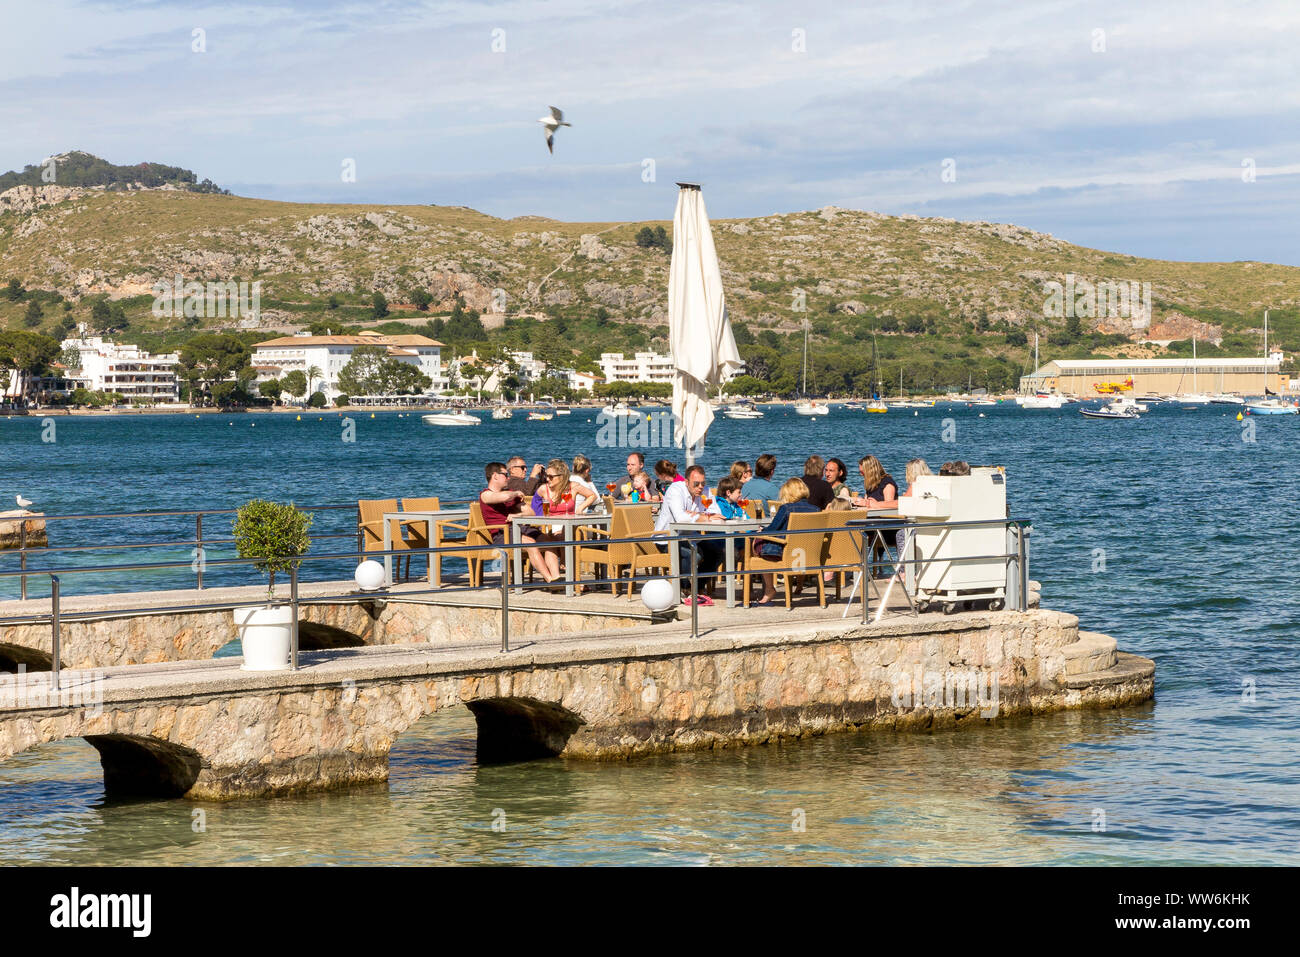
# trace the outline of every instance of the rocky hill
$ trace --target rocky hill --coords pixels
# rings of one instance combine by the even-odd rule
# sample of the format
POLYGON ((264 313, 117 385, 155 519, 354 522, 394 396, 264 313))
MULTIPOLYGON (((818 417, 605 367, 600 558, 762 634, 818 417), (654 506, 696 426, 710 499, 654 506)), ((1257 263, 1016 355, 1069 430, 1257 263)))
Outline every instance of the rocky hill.
MULTIPOLYGON (((432 295, 434 311, 449 309, 456 295, 481 313, 489 329, 516 315, 575 320, 598 311, 610 320, 643 327, 651 343, 665 322, 668 251, 636 240, 645 223, 569 223, 528 216, 505 221, 463 207, 294 204, 167 189, 140 189, 127 192, 46 184, 16 186, 0 194, 0 282, 16 276, 26 288, 51 290, 72 305, 103 295, 126 304, 134 329, 159 330, 170 322, 149 315, 150 291, 156 281, 262 281, 262 328, 285 330, 321 318, 329 301, 360 307, 378 290, 394 305, 410 301, 416 289, 432 295)), ((1263 309, 1270 308, 1270 328, 1286 348, 1300 349, 1300 269, 1254 262, 1188 263, 1152 260, 1075 246, 1052 236, 1012 225, 918 218, 828 207, 742 220, 714 220, 714 233, 732 317, 775 349, 807 319, 816 338, 843 345, 867 342, 875 329, 885 358, 921 352, 1021 366, 1034 329, 1077 351, 1146 352, 1164 348, 1139 342, 1196 336, 1230 350, 1257 349, 1263 309), (1044 315, 1050 282, 1065 283, 1071 273, 1077 282, 1150 283, 1153 313, 1149 328, 1099 316, 1044 315)), ((15 328, 22 313, 0 301, 0 322, 15 328)), ((198 326, 230 326, 228 320, 199 320, 198 326)))

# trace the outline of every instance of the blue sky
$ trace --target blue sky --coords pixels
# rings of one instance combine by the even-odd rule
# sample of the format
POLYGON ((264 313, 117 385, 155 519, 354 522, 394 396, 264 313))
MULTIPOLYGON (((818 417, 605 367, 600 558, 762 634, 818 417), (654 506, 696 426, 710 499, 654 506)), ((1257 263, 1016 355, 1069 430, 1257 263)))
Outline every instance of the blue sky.
POLYGON ((188 167, 243 195, 285 200, 465 205, 502 217, 535 214, 567 220, 671 219, 677 179, 703 183, 711 218, 743 217, 835 205, 886 212, 1014 222, 1087 246, 1166 259, 1300 261, 1300 3, 877 2, 871 4, 602 2, 355 2, 184 4, 153 0, 44 0, 7 9, 0 62, 0 169, 18 168, 67 149, 83 149, 119 163, 149 160, 188 167), (551 103, 563 108, 574 127, 558 131, 555 156, 548 155, 537 119, 551 103), (356 163, 356 182, 341 181, 343 162, 356 163), (194 29, 202 29, 205 51, 194 52, 194 29), (642 179, 646 159, 654 160, 654 181, 642 179), (1242 181, 1245 162, 1253 162, 1254 182, 1242 181))

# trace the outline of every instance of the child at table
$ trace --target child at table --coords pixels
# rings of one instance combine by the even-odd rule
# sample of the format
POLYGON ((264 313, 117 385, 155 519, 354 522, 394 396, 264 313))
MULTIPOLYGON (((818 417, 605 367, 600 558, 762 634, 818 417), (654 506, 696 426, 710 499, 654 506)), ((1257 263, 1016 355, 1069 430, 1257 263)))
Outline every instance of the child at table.
POLYGON ((643 470, 632 477, 631 490, 628 495, 627 501, 638 503, 647 503, 659 501, 660 497, 654 491, 651 478, 647 472, 643 470))
POLYGON ((717 489, 717 504, 724 519, 729 520, 743 519, 748 517, 744 508, 739 504, 741 499, 741 482, 733 475, 727 475, 720 480, 717 489))

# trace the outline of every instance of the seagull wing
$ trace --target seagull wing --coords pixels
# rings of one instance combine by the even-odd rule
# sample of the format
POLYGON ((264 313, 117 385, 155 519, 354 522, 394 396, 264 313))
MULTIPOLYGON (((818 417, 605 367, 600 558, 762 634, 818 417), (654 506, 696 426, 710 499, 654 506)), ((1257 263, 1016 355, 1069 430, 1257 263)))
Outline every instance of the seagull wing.
POLYGON ((546 135, 546 142, 548 147, 548 151, 553 154, 553 132, 548 129, 546 135))
POLYGON ((560 109, 550 105, 549 109, 553 120, 558 124, 563 122, 563 113, 560 109))

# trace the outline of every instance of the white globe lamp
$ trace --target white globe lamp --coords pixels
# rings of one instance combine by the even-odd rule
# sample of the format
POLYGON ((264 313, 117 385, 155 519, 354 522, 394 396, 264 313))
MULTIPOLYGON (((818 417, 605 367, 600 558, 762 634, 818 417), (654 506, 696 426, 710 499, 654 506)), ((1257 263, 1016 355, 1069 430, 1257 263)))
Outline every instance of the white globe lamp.
POLYGON ((674 606, 676 599, 675 590, 671 582, 666 579, 659 578, 648 581, 642 588, 641 597, 644 604, 652 612, 663 612, 674 606))
POLYGON ((354 574, 355 581, 361 591, 374 591, 379 589, 383 586, 385 578, 384 568, 382 564, 372 559, 367 559, 358 565, 354 574))

